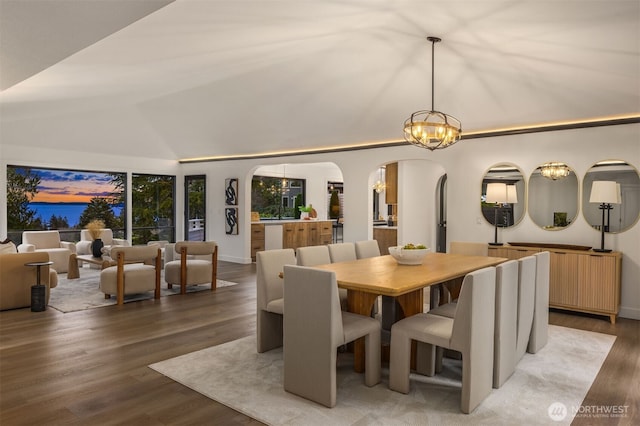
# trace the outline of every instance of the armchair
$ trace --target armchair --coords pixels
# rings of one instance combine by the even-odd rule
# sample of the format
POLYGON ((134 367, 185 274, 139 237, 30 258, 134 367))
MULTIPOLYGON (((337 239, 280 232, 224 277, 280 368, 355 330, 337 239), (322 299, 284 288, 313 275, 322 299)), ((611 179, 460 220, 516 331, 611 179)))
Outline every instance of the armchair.
POLYGON ((76 253, 76 245, 71 242, 61 241, 59 232, 55 230, 51 231, 24 231, 22 235, 22 243, 18 247, 18 252, 23 253, 40 252, 44 252, 48 253, 50 261, 54 262, 52 266, 58 273, 64 273, 68 272, 69 258, 72 253, 76 253))
POLYGON ((174 285, 180 285, 181 289, 181 294, 186 294, 186 286, 211 283, 211 290, 215 291, 217 283, 217 269, 218 247, 215 242, 188 241, 185 241, 174 244, 176 245, 168 244, 165 248, 165 279, 170 289, 174 285), (176 254, 179 254, 179 260, 172 260, 176 254))
POLYGON ((104 293, 107 300, 113 294, 117 294, 117 305, 123 305, 125 294, 134 294, 154 290, 154 298, 158 299, 160 295, 161 257, 160 249, 154 246, 144 246, 122 247, 114 247, 111 251, 111 256, 116 260, 117 264, 103 269, 100 274, 100 290, 104 293))
MULTIPOLYGON (((103 248, 110 248, 113 246, 129 246, 128 240, 124 239, 114 238, 112 229, 106 228, 101 230, 100 238, 103 242, 104 246, 103 248)), ((92 254, 91 247, 93 239, 90 234, 88 229, 82 229, 80 236, 80 241, 76 243, 76 250, 77 254, 82 255, 92 254)))
MULTIPOLYGON (((30 267, 26 267, 24 263, 33 262, 45 262, 49 261, 49 254, 45 252, 16 253, 15 246, 11 243, 13 250, 0 250, 0 310, 15 309, 29 307, 31 304, 31 288, 36 282, 36 268, 30 267)), ((47 266, 42 268, 41 283, 46 286, 45 297, 45 303, 48 303, 51 289, 57 286, 57 272, 52 268, 47 266)))

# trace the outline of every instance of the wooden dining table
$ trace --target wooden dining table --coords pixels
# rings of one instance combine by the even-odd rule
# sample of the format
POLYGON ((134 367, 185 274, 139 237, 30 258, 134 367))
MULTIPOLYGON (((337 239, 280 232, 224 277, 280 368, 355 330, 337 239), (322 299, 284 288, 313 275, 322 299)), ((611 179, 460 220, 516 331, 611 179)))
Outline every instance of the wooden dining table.
MULTIPOLYGON (((348 290, 348 311, 369 316, 378 295, 394 297, 401 308, 400 318, 407 317, 424 311, 424 288, 449 282, 463 277, 470 272, 487 267, 497 265, 508 260, 507 258, 440 253, 428 253, 421 265, 400 265, 389 255, 314 266, 316 268, 335 272, 338 286, 348 290)), ((354 369, 358 372, 364 372, 364 339, 358 339, 354 344, 354 369)))

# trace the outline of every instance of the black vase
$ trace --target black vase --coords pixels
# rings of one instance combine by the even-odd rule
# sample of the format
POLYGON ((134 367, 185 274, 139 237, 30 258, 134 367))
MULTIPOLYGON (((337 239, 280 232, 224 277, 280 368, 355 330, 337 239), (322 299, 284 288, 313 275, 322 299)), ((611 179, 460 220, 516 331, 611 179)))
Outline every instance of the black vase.
POLYGON ((92 255, 95 257, 102 257, 102 249, 104 245, 103 241, 100 238, 93 240, 92 245, 91 243, 92 255))

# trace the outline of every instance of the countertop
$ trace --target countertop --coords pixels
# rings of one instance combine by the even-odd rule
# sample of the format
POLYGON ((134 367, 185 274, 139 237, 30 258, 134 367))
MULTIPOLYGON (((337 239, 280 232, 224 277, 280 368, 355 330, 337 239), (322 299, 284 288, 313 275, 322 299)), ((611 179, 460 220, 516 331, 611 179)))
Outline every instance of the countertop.
POLYGON ((286 223, 296 223, 303 222, 307 223, 318 222, 328 222, 333 221, 328 219, 326 220, 312 220, 290 219, 285 219, 283 220, 270 220, 252 221, 251 224, 277 225, 280 225, 286 223))

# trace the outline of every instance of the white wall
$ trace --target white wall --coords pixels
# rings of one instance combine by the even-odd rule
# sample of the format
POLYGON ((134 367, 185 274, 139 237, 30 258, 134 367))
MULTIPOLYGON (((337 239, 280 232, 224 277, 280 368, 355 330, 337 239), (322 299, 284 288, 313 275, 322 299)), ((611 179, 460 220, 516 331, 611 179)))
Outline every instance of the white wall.
MULTIPOLYGON (((447 149, 432 152, 411 146, 286 157, 286 164, 333 162, 342 170, 345 191, 344 234, 345 242, 371 238, 371 198, 370 175, 383 163, 409 159, 405 171, 420 169, 419 159, 434 165, 425 171, 421 188, 409 197, 420 205, 431 225, 421 231, 431 246, 435 247, 435 190, 439 174, 444 171, 448 177, 448 241, 460 240, 486 242, 493 241, 493 227, 482 218, 479 200, 482 179, 488 167, 500 163, 513 163, 523 171, 527 179, 537 166, 548 161, 562 161, 572 165, 580 183, 586 172, 594 163, 607 159, 620 159, 640 168, 640 124, 625 125, 462 141, 447 149)), ((176 203, 178 218, 183 216, 183 174, 207 174, 207 237, 220 243, 220 259, 244 263, 250 262, 250 181, 255 169, 263 164, 283 164, 282 158, 186 164, 181 166, 174 163, 119 156, 107 157, 75 152, 60 152, 54 149, 34 151, 7 144, 3 140, 0 176, 0 213, 0 238, 6 234, 6 164, 80 169, 172 174, 178 175, 176 203), (227 236, 224 231, 224 178, 240 177, 240 235, 227 236)), ((640 319, 640 226, 637 222, 629 231, 606 236, 606 247, 623 252, 621 316, 640 319)), ((577 220, 562 231, 545 231, 534 224, 528 215, 516 226, 499 231, 499 241, 549 242, 599 246, 600 234, 586 223, 580 211, 577 220)), ((424 225, 411 214, 404 218, 407 229, 424 225)), ((407 194, 399 194, 401 215, 407 194)), ((179 219, 177 230, 178 239, 184 233, 179 219)), ((413 183, 405 181, 404 185, 408 187, 413 183)), ((403 171, 398 177, 405 180, 403 171)), ((398 231, 404 236, 405 228, 398 231)))

